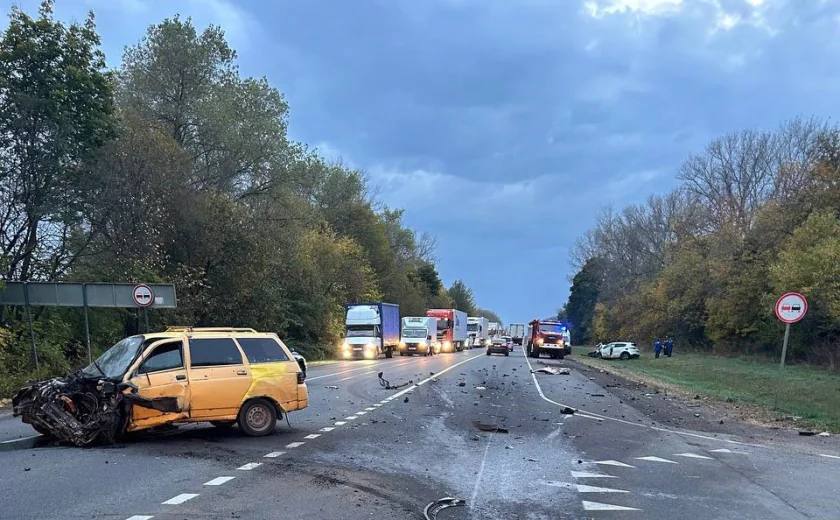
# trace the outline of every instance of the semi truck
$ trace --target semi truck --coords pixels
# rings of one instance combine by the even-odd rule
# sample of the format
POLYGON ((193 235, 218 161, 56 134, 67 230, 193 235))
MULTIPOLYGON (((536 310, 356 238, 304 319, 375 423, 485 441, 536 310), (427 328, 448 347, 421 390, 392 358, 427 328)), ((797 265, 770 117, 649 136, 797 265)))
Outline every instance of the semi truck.
POLYGON ((528 334, 526 337, 526 352, 529 357, 538 358, 542 352, 549 354, 551 358, 555 358, 563 359, 566 354, 570 354, 571 345, 567 345, 564 333, 567 329, 565 322, 554 320, 534 320, 529 323, 528 334))
POLYGON ((518 345, 522 345, 525 334, 525 324, 509 324, 509 334, 512 339, 512 343, 518 345))
POLYGON ((493 336, 500 335, 502 334, 502 328, 500 323, 496 322, 489 322, 488 326, 489 328, 489 335, 492 339, 493 336))
POLYGON ((383 355, 387 358, 391 358, 394 352, 398 350, 400 340, 401 328, 399 305, 381 302, 346 304, 345 338, 341 348, 342 357, 346 359, 376 359, 383 355))
POLYGON ((481 348, 489 346, 489 319, 482 317, 468 317, 467 320, 468 344, 469 348, 481 348))
POLYGON ((454 309, 428 309, 426 315, 437 319, 437 338, 440 343, 441 352, 447 352, 462 351, 466 345, 467 339, 467 313, 454 309))
POLYGON ((440 351, 440 345, 437 339, 437 319, 428 317, 402 317, 402 329, 399 347, 400 356, 419 354, 430 355, 440 351))

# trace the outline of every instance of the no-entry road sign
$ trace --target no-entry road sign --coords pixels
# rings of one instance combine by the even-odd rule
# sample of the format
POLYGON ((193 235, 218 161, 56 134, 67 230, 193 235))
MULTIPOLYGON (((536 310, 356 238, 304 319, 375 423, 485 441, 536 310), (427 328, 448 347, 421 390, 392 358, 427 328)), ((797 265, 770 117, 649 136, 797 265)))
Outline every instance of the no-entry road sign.
POLYGON ((133 300, 138 307, 146 307, 151 306, 154 301, 154 296, 150 287, 144 284, 140 284, 133 287, 132 296, 133 300))
POLYGON ((784 323, 791 324, 798 322, 805 316, 808 308, 808 304, 806 299, 802 294, 795 292, 788 292, 781 295, 777 301, 775 307, 775 313, 777 318, 784 323))

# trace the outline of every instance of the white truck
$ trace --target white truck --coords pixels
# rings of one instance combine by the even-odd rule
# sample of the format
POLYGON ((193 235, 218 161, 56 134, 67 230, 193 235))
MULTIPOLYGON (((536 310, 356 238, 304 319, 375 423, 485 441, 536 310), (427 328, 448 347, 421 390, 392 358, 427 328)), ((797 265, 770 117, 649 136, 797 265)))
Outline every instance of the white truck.
POLYGON ((341 346, 342 357, 346 359, 375 359, 383 355, 387 358, 391 358, 394 351, 398 350, 401 323, 399 309, 399 305, 379 302, 351 304, 346 305, 346 321, 345 338, 341 346))
POLYGON ((467 342, 469 348, 482 348, 489 345, 489 319, 482 317, 468 317, 467 322, 468 341, 467 342))
POLYGON ((402 329, 399 347, 400 356, 419 354, 428 355, 432 355, 440 351, 440 344, 437 339, 437 319, 428 317, 402 317, 402 329))

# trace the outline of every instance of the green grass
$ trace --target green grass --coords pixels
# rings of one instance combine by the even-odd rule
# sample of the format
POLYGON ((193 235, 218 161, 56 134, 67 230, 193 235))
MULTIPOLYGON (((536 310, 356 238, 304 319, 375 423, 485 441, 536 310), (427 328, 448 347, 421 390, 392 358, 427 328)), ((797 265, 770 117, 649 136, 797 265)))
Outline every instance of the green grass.
POLYGON ((840 432, 840 374, 807 365, 792 365, 780 370, 778 363, 759 359, 723 357, 699 353, 676 352, 673 357, 655 359, 651 353, 644 353, 640 359, 624 361, 615 360, 607 361, 587 357, 586 353, 592 348, 575 347, 574 358, 596 367, 608 369, 612 372, 628 375, 639 374, 643 379, 677 387, 688 393, 701 395, 728 402, 742 403, 760 408, 770 417, 793 416, 802 417, 795 424, 840 432))

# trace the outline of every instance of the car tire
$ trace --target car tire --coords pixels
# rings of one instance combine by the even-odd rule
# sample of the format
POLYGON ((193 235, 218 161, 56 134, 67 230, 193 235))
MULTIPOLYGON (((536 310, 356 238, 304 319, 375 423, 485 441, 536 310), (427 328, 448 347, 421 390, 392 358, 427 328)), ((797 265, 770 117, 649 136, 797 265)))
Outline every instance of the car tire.
POLYGON ((238 419, 239 429, 249 436, 264 436, 273 433, 275 429, 277 417, 277 412, 273 404, 264 399, 254 399, 246 402, 241 408, 238 419))
POLYGON ((631 357, 630 356, 628 352, 622 352, 620 355, 620 359, 623 360, 627 360, 631 357))
POLYGON ((509 356, 509 352, 505 352, 504 356, 505 355, 507 358, 509 356))
POLYGON ((491 353, 488 349, 488 351, 486 351, 486 355, 489 356, 491 355, 491 353))
POLYGON ((385 352, 385 358, 389 359, 392 358, 393 353, 391 349, 387 349, 385 352))

